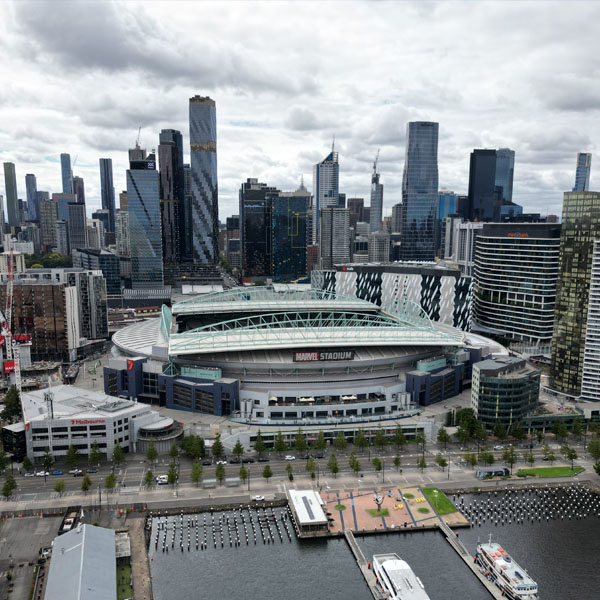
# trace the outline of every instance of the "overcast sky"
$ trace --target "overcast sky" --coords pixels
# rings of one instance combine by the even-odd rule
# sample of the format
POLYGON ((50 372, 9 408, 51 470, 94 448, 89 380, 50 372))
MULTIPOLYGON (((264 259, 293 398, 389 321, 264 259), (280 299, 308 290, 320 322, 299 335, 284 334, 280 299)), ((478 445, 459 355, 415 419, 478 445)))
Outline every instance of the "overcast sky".
MULTIPOLYGON (((61 192, 59 154, 66 151, 77 161, 72 171, 85 179, 88 214, 100 205, 99 157, 112 157, 116 192, 124 189, 128 148, 133 146, 141 125, 141 146, 155 149, 161 127, 182 130, 187 163, 189 159, 188 98, 194 94, 210 95, 217 103, 220 218, 236 213, 239 183, 251 176, 284 190, 296 189, 302 175, 308 188, 312 190, 312 165, 328 153, 334 134, 340 158, 340 192, 368 198, 372 162, 379 147, 385 214, 400 200, 406 123, 414 119, 439 121, 439 184, 460 193, 467 193, 469 157, 472 148, 510 147, 516 151, 514 199, 529 211, 561 213, 562 191, 572 189, 577 151, 595 151, 599 137, 600 77, 600 2, 307 2, 280 3, 220 2, 0 2, 0 160, 16 163, 19 196, 25 198, 25 173, 35 173, 40 191, 61 192)), ((593 156, 592 190, 600 157, 593 156)))

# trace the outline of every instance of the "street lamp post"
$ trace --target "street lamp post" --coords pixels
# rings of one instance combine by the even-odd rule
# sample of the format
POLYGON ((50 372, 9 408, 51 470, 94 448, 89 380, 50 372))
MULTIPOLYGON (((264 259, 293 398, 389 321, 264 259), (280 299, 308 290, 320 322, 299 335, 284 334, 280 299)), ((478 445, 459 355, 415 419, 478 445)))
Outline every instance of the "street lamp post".
POLYGON ((382 458, 382 483, 386 482, 385 481, 385 460, 386 459, 382 458))

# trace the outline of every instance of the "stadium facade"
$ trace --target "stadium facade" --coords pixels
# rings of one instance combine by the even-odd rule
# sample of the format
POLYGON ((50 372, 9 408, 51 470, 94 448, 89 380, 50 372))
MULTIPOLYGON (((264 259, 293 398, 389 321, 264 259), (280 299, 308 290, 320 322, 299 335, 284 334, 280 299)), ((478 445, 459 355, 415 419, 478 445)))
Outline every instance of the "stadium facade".
POLYGON ((215 414, 248 423, 291 425, 395 419, 416 414, 420 405, 442 400, 461 391, 473 363, 490 355, 492 342, 443 323, 432 321, 418 305, 406 299, 378 305, 359 298, 316 289, 277 292, 271 287, 239 288, 192 298, 162 309, 162 317, 132 325, 115 333, 112 340, 123 356, 112 358, 104 371, 105 393, 177 409, 215 414))

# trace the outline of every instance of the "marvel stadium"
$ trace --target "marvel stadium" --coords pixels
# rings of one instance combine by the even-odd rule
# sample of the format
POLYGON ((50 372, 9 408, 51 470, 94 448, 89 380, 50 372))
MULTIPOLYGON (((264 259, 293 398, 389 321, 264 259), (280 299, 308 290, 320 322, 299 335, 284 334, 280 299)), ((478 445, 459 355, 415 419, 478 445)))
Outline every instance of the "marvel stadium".
POLYGON ((262 424, 322 423, 394 419, 415 414, 420 407, 459 393, 470 378, 470 366, 490 353, 493 342, 430 319, 419 306, 407 300, 381 306, 358 298, 315 289, 281 291, 258 286, 198 296, 174 304, 171 309, 163 305, 161 317, 129 326, 115 333, 112 339, 118 353, 104 370, 105 393, 172 408, 224 416, 239 422, 262 424))

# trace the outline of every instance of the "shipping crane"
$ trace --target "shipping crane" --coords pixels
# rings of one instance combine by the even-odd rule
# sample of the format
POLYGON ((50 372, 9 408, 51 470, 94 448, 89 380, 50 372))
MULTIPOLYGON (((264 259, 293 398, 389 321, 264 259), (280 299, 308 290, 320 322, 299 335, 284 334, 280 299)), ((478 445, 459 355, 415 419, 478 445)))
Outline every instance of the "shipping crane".
POLYGON ((20 398, 21 392, 21 381, 20 354, 17 342, 12 333, 11 324, 12 318, 14 280, 14 250, 11 248, 8 260, 8 275, 6 291, 4 315, 0 313, 1 328, 4 339, 6 350, 6 358, 4 362, 4 371, 6 374, 13 373, 12 379, 20 398))

